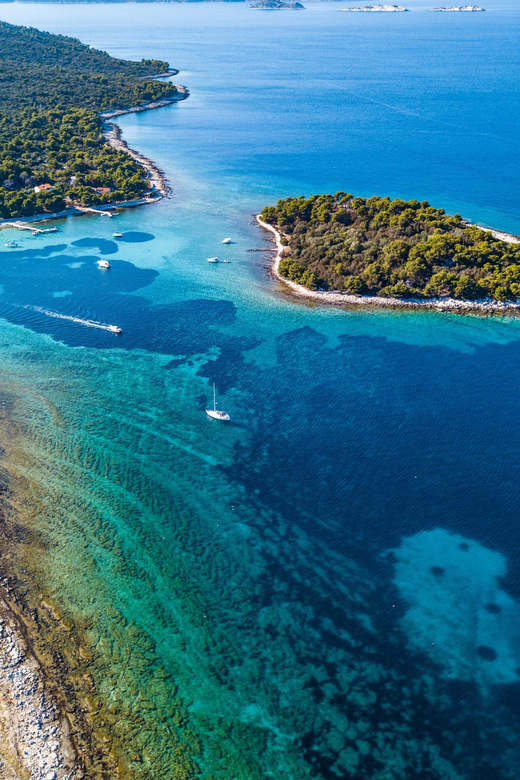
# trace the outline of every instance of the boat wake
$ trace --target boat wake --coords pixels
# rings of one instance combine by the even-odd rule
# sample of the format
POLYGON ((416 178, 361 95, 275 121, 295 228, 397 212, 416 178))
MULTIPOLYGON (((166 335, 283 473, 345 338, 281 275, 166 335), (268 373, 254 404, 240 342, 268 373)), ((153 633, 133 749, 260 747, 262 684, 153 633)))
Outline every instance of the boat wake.
POLYGON ((106 324, 92 320, 83 319, 69 315, 62 314, 45 309, 42 307, 31 305, 26 305, 24 308, 33 310, 50 317, 65 320, 85 326, 104 330, 115 333, 122 333, 122 329, 115 325, 106 324))

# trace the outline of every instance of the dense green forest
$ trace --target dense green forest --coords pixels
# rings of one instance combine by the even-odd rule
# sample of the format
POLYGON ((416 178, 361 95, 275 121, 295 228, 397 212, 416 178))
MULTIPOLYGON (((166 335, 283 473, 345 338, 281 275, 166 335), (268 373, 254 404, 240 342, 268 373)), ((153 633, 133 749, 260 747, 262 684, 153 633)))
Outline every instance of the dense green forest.
POLYGON ((279 200, 277 205, 263 209, 262 219, 280 229, 288 248, 280 264, 280 274, 311 289, 339 290, 355 294, 391 296, 407 298, 429 298, 447 295, 462 299, 490 299, 502 301, 520 299, 520 244, 508 244, 493 237, 491 233, 466 224, 460 215, 448 216, 443 209, 436 209, 426 202, 374 197, 369 198, 355 197, 348 193, 339 192, 334 195, 316 195, 306 199, 302 197, 279 200))
POLYGON ((175 95, 177 89, 169 83, 152 80, 148 77, 168 72, 168 63, 157 60, 127 61, 113 58, 74 39, 0 22, 0 214, 2 218, 25 216, 38 212, 59 210, 71 202, 87 205, 99 204, 139 197, 149 186, 145 171, 126 154, 110 147, 103 138, 103 126, 97 112, 109 109, 128 107, 175 95), (53 188, 36 194, 33 189, 42 183, 53 188), (100 193, 96 187, 109 191, 100 193))

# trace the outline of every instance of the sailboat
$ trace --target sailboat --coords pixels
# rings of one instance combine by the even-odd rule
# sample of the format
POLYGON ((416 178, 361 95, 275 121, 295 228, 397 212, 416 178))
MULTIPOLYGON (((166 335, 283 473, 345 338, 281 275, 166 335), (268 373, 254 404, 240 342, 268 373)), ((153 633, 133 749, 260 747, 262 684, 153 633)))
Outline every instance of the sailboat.
POLYGON ((215 419, 223 421, 230 421, 230 416, 226 412, 217 410, 216 405, 216 391, 215 384, 213 384, 214 398, 214 405, 213 409, 206 409, 207 415, 215 419))

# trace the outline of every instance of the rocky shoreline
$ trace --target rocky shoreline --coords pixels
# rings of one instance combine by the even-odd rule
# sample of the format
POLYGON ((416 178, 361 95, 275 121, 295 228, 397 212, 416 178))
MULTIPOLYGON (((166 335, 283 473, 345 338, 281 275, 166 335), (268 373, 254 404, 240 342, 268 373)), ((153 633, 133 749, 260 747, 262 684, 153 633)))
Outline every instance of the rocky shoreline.
POLYGON ((122 139, 122 131, 119 126, 106 120, 132 113, 138 113, 167 106, 185 99, 190 96, 188 89, 182 85, 175 85, 178 93, 173 97, 145 104, 141 106, 135 106, 124 109, 101 113, 99 117, 106 122, 104 136, 110 145, 114 148, 125 152, 146 170, 150 178, 154 194, 159 193, 161 198, 169 195, 170 189, 163 171, 145 156, 128 146, 127 142, 122 139))
POLYGON ((22 777, 29 777, 33 780, 79 780, 84 776, 70 732, 70 725, 66 717, 62 716, 45 683, 45 678, 39 663, 26 645, 21 627, 5 601, 0 597, 0 777, 4 780, 17 780, 22 777))
MULTIPOLYGON (((271 270, 274 277, 284 284, 291 292, 298 297, 313 299, 320 303, 342 306, 372 306, 396 308, 429 309, 462 313, 476 312, 489 313, 513 313, 520 312, 520 303, 493 301, 468 301, 445 297, 427 300, 394 298, 390 297, 356 295, 334 291, 315 291, 284 278, 279 271, 279 265, 285 251, 285 247, 282 243, 282 236, 273 226, 265 222, 257 214, 256 219, 259 225, 272 234, 276 249, 276 253, 271 270)), ((480 228, 491 232, 495 237, 505 240, 505 235, 509 243, 520 243, 520 238, 511 234, 506 234, 487 228, 480 228)))
MULTIPOLYGON (((100 118, 104 121, 105 129, 104 136, 108 143, 114 148, 125 152, 146 170, 150 179, 152 190, 148 196, 130 201, 105 204, 95 207, 95 210, 107 212, 113 211, 119 208, 129 208, 154 203, 169 194, 170 188, 164 172, 149 159, 130 147, 122 138, 122 131, 119 126, 106 120, 132 113, 138 113, 167 106, 185 99, 189 96, 189 90, 184 86, 176 85, 177 93, 174 97, 137 106, 101 113, 100 118)), ((28 224, 54 220, 89 213, 81 208, 72 206, 60 212, 52 213, 42 213, 29 217, 11 218, 0 221, 0 229, 12 226, 13 223, 28 224)), ((177 71, 162 76, 176 75, 177 71)))

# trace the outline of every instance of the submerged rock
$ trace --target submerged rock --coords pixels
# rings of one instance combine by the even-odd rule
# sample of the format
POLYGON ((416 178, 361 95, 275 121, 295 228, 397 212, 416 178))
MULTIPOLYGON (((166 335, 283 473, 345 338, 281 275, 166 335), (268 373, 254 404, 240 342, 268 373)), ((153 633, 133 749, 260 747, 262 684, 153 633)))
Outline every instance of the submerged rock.
POLYGON ((446 678, 476 682, 485 691, 492 685, 520 682, 520 605, 499 586, 498 582, 506 573, 506 560, 502 555, 473 541, 439 528, 403 539, 401 546, 393 551, 396 558, 394 582, 408 608, 400 623, 411 644, 428 655, 443 667, 446 678))

